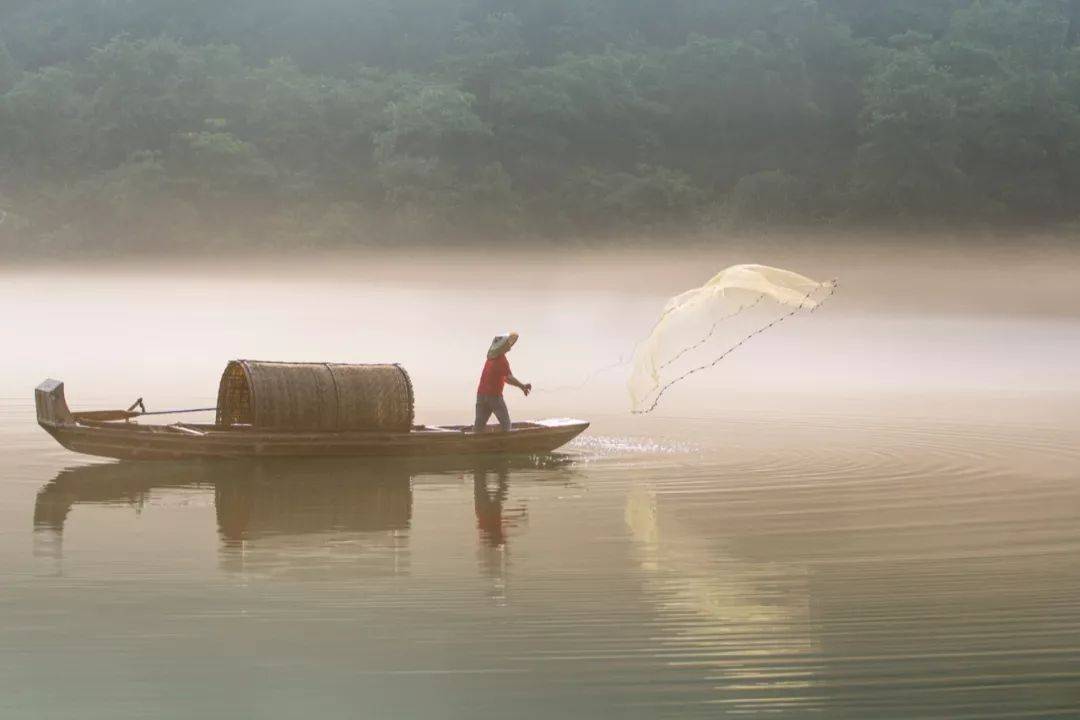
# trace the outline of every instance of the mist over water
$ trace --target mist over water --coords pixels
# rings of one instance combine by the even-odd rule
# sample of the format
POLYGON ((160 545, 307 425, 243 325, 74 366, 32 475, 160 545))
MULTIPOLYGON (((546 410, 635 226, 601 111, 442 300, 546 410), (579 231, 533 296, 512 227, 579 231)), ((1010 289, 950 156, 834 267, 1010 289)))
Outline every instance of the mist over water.
POLYGON ((766 711, 778 717, 1072 717, 1080 703, 1080 334, 1079 253, 1052 241, 900 243, 759 238, 712 247, 546 252, 436 252, 8 268, 1 269, 0 491, 0 714, 6 717, 207 717, 717 717, 766 711), (419 423, 468 423, 486 344, 504 329, 522 334, 509 358, 516 376, 537 388, 529 398, 507 389, 514 419, 576 415, 593 428, 554 459, 466 460, 448 467, 416 462, 113 463, 68 453, 35 425, 31 389, 47 376, 63 379, 72 409, 123 408, 142 395, 150 410, 214 405, 218 376, 230 358, 402 363, 413 377, 419 423), (630 416, 622 366, 669 298, 740 262, 759 262, 841 282, 841 292, 814 315, 795 318, 668 393, 653 416, 630 416))

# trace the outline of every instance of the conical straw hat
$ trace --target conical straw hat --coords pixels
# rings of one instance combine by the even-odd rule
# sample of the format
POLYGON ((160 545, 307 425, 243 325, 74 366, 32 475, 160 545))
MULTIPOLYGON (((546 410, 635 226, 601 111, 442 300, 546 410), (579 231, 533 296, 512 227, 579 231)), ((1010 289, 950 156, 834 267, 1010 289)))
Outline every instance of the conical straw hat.
POLYGON ((510 332, 498 335, 493 339, 486 356, 490 359, 497 357, 505 353, 515 344, 519 337, 516 332, 510 332))

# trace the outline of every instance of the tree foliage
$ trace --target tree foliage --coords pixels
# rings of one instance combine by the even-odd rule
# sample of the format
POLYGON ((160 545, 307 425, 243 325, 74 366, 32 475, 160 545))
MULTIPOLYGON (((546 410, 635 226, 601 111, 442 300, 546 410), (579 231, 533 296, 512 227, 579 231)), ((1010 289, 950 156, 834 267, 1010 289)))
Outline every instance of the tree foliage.
POLYGON ((1080 212, 1080 0, 379 0, 187 0, 14 0, 0 6, 0 206, 19 221, 21 243, 54 247, 158 247, 271 238, 282 243, 356 242, 373 223, 417 221, 445 232, 533 230, 567 233, 718 219, 783 223, 901 218, 1059 220, 1080 212))

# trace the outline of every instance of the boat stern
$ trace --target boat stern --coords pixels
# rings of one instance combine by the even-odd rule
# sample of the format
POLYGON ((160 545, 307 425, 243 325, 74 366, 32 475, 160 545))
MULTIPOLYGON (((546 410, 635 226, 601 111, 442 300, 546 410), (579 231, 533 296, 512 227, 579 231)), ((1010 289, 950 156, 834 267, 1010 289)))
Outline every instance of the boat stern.
POLYGON ((53 379, 47 379, 35 388, 35 401, 38 424, 50 431, 59 427, 75 424, 75 420, 67 405, 64 392, 64 382, 53 379))

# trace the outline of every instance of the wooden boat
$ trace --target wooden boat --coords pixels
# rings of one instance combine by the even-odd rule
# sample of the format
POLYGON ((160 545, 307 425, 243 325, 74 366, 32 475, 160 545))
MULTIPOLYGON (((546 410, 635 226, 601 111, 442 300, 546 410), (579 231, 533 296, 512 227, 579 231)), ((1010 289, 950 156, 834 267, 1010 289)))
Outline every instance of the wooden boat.
POLYGON ((548 453, 564 445, 588 428, 589 422, 566 418, 514 423, 506 433, 490 426, 480 433, 465 425, 433 426, 413 424, 412 384, 403 368, 396 365, 339 365, 324 363, 274 363, 240 360, 230 362, 222 376, 217 403, 215 423, 144 424, 132 421, 149 413, 136 411, 140 401, 127 410, 71 412, 66 401, 63 382, 48 379, 34 390, 38 423, 64 447, 75 452, 112 458, 169 460, 195 458, 372 456, 399 457, 548 453))

